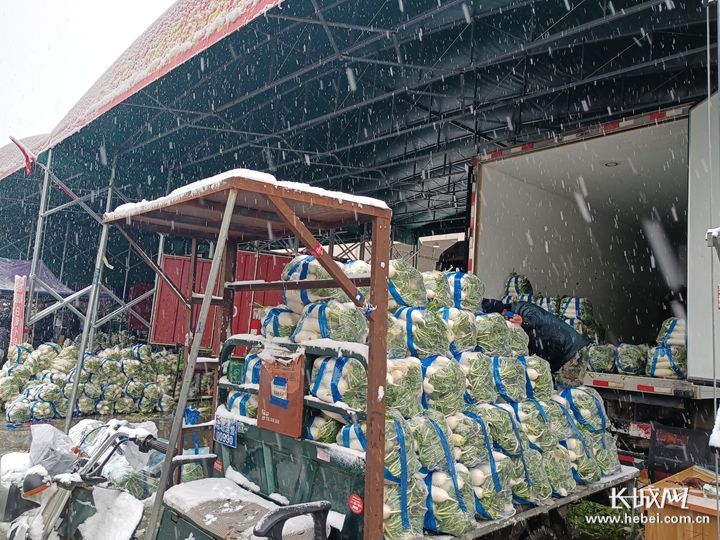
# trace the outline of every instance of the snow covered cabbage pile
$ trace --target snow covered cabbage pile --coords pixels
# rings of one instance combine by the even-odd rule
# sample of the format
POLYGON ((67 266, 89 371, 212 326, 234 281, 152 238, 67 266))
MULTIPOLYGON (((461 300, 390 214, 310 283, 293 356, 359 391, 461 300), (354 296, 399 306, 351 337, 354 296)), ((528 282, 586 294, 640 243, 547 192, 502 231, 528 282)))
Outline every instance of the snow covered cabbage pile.
POLYGON ((483 351, 489 354, 495 354, 508 357, 511 353, 511 347, 510 343, 511 337, 510 329, 507 324, 505 317, 498 313, 478 313, 475 318, 477 338, 477 346, 483 351))
POLYGON ((685 379, 687 372, 687 355, 686 348, 681 345, 666 345, 662 344, 650 349, 648 354, 648 358, 645 370, 646 375, 654 377, 681 379, 685 379))
POLYGON ((533 290, 532 286, 529 280, 526 276, 511 272, 508 277, 505 284, 504 293, 505 296, 510 296, 517 297, 521 295, 532 294, 533 290))
POLYGON ((433 356, 422 359, 423 381, 423 404, 428 407, 447 415, 461 411, 464 406, 464 396, 467 384, 464 372, 457 361, 441 356, 433 356))
POLYGON ((498 395, 496 390, 493 375, 493 360, 491 356, 481 352, 465 352, 461 354, 460 362, 460 366, 466 376, 467 384, 466 401, 470 401, 474 403, 479 403, 483 402, 488 403, 497 401, 498 395))
POLYGON ((437 307, 445 307, 453 305, 451 294, 451 290, 444 272, 438 271, 427 271, 422 273, 424 283, 427 293, 427 298, 428 302, 437 307))
POLYGON ((450 331, 452 338, 449 346, 449 350, 455 358, 459 358, 462 352, 467 351, 474 350, 477 342, 477 332, 474 315, 470 312, 450 307, 444 307, 437 310, 442 319, 447 325, 450 331))
POLYGON ((527 400, 527 379, 525 367, 520 359, 514 357, 498 356, 494 356, 492 360, 493 362, 493 376, 498 394, 507 402, 521 402, 527 400))
POLYGON ((657 339, 659 345, 663 344, 673 346, 680 346, 684 347, 687 345, 686 324, 685 320, 675 317, 671 317, 662 323, 657 339))
POLYGON ((532 449, 524 449, 520 455, 512 458, 513 466, 511 474, 511 487, 514 499, 520 504, 536 504, 549 498, 552 494, 552 487, 544 466, 543 456, 539 451, 532 449))
POLYGON ((366 343, 368 334, 368 326, 367 319, 359 309, 351 302, 341 303, 334 300, 327 303, 311 303, 306 306, 292 336, 292 340, 297 343, 326 338, 342 342, 366 343))
POLYGON ((318 442, 329 443, 335 442, 338 433, 342 427, 341 423, 321 412, 321 413, 310 417, 307 423, 306 430, 306 439, 318 442))
POLYGON ((632 375, 644 373, 648 355, 648 348, 644 345, 621 344, 617 347, 616 362, 616 366, 619 373, 632 375))
POLYGON ((593 321, 593 308, 591 303, 587 298, 573 297, 563 297, 560 302, 559 311, 560 316, 566 319, 577 319, 589 324, 593 321))
POLYGON ((447 272, 446 279, 450 289, 451 305, 456 308, 474 312, 482 310, 482 302, 485 291, 485 285, 476 275, 459 272, 447 272))
POLYGON ((613 345, 591 345, 583 350, 583 356, 588 367, 591 371, 609 373, 615 372, 617 351, 613 345))
POLYGON ((546 401, 551 398, 554 390, 554 386, 550 364, 546 360, 534 355, 532 356, 518 358, 522 362, 524 362, 528 386, 526 386, 528 397, 546 401))
POLYGON ((509 343, 512 354, 516 356, 521 355, 525 356, 529 354, 529 337, 525 331, 523 330, 521 326, 508 322, 507 324, 510 331, 509 336, 509 343))
POLYGON ((401 320, 405 327, 405 337, 408 355, 423 359, 435 355, 445 355, 449 354, 451 335, 449 328, 443 321, 440 315, 433 311, 420 307, 402 307, 395 312, 395 317, 401 320))
POLYGON ((264 337, 290 337, 294 332, 299 321, 300 317, 286 306, 282 305, 268 309, 263 319, 261 332, 264 337))
MULTIPOLYGON (((305 305, 337 299, 347 299, 340 289, 335 287, 295 290, 283 290, 283 303, 295 313, 302 313, 305 305)), ((281 281, 304 281, 327 280, 331 279, 330 275, 314 257, 309 255, 299 255, 290 261, 283 270, 281 276, 281 281)))

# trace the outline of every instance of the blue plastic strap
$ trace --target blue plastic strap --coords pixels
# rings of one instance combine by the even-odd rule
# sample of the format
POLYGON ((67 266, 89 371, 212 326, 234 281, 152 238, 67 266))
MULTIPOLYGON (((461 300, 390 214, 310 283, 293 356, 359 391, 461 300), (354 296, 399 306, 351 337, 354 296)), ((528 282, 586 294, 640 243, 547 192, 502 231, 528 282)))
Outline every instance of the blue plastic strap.
POLYGON ((247 406, 250 399, 250 394, 246 393, 242 393, 241 396, 239 406, 239 413, 243 416, 247 416, 247 406))
POLYGON ((396 311, 395 316, 400 318, 404 313, 406 321, 406 340, 408 349, 412 356, 419 357, 414 345, 412 314, 416 311, 422 310, 425 308, 411 307, 402 307, 396 311))
POLYGON ((534 390, 532 386, 532 383, 530 379, 527 375, 527 363, 526 359, 524 355, 518 355, 518 359, 525 369, 526 394, 529 399, 534 399, 534 390))
POLYGON ((326 313, 327 305, 325 304, 320 304, 318 308, 318 323, 320 330, 320 334, 322 338, 329 338, 330 336, 326 313))
POLYGON ((400 489, 401 519, 403 530, 410 530, 410 523, 408 514, 407 501, 408 477, 408 470, 406 457, 406 453, 404 433, 401 425, 397 420, 393 420, 398 443, 400 447, 400 466, 401 464, 400 489))
POLYGON ((437 523, 435 518, 433 509, 432 492, 432 473, 428 473, 424 479, 426 486, 428 494, 426 500, 426 506, 427 510, 425 514, 424 521, 424 528, 430 531, 437 531, 437 523))
POLYGON ((597 400, 592 394, 586 392, 588 396, 592 398, 595 404, 596 408, 601 420, 601 428, 597 428, 587 421, 582 415, 574 403, 572 395, 571 387, 567 387, 562 391, 561 396, 567 400, 574 415, 578 423, 593 433, 598 432, 602 430, 604 432, 606 428, 606 420, 602 405, 597 400))
POLYGON ((389 292, 396 303, 400 306, 406 306, 408 305, 396 287, 391 279, 388 280, 389 292))
POLYGON ((348 361, 348 357, 340 357, 335 360, 330 386, 331 391, 334 402, 342 402, 342 396, 338 389, 338 384, 342 375, 344 367, 348 361))
POLYGON ((485 446, 488 453, 492 477, 495 490, 499 492, 503 489, 497 472, 496 463, 493 455, 493 451, 486 425, 481 417, 473 412, 465 410, 464 415, 476 422, 480 427, 482 431, 485 446))
POLYGON ((440 440, 448 467, 448 472, 451 478, 458 504, 463 512, 467 513, 467 509, 459 490, 455 468, 455 461, 447 442, 441 429, 433 419, 427 417, 427 419, 436 431, 440 440))
POLYGON ((315 378, 311 392, 317 398, 317 393, 323 379, 327 365, 331 360, 331 356, 323 358, 319 367, 318 372, 315 378))
POLYGON ((496 354, 493 358, 493 378, 498 392, 503 398, 509 402, 514 402, 514 400, 509 397, 507 393, 507 389, 504 384, 501 378, 499 373, 500 367, 501 357, 496 354))
MULTIPOLYGON (((437 355, 433 355, 425 358, 421 360, 421 367, 422 371, 423 379, 425 378, 427 369, 438 357, 437 355)), ((423 392, 421 398, 421 403, 424 409, 428 409, 428 405, 427 398, 424 389, 424 384, 423 386, 423 392)))
POLYGON ((364 451, 366 448, 366 441, 365 436, 363 433, 358 423, 354 423, 349 425, 343 426, 342 431, 342 436, 343 446, 350 449, 350 429, 354 429, 353 430, 364 451))
POLYGON ((230 397, 229 401, 228 402, 228 410, 231 412, 237 399, 242 397, 245 394, 241 392, 234 392, 230 397))
POLYGON ((460 272, 455 272, 453 277, 454 281, 453 294, 454 306, 459 309, 463 308, 462 307, 462 291, 461 280, 464 275, 460 272))

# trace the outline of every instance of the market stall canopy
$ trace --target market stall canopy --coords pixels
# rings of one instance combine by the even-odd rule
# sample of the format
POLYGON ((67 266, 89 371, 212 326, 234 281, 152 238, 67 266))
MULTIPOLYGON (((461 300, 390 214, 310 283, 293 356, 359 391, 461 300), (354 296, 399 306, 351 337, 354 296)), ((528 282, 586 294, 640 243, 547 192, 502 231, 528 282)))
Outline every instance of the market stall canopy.
MULTIPOLYGON (((32 260, 21 260, 4 258, 0 258, 0 291, 14 291, 15 276, 29 276, 31 271, 32 260)), ((42 261, 38 261, 37 276, 45 283, 61 296, 68 296, 74 292, 65 285, 46 267, 42 261)), ((45 294, 51 294, 42 284, 38 283, 35 290, 36 293, 45 294)))
MULTIPOLYGON (((108 69, 49 134, 26 138, 21 143, 37 155, 53 147, 81 129, 103 114, 172 70, 272 8, 280 4, 283 0, 178 0, 155 21, 108 69)), ((24 167, 24 159, 18 148, 11 144, 0 149, 0 181, 24 167)))

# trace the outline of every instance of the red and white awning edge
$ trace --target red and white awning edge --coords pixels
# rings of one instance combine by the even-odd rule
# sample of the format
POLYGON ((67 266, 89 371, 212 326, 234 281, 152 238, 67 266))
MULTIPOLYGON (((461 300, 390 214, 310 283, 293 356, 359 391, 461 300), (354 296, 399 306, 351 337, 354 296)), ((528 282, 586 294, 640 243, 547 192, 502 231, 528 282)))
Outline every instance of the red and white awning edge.
MULTIPOLYGON (((22 145, 37 155, 53 147, 81 129, 120 103, 190 59, 271 9, 281 4, 283 0, 178 0, 153 23, 111 66, 83 96, 53 130, 50 134, 27 137, 21 140, 22 145)), ((22 151, 13 142, 0 148, 0 181, 26 166, 22 151)))

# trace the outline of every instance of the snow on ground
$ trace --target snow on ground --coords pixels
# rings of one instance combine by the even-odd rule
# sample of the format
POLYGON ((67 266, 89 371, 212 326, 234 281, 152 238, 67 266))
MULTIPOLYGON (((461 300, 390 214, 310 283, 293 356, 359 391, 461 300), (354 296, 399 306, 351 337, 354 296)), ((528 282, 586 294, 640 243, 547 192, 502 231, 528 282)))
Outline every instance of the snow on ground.
POLYGON ((23 452, 11 452, 0 457, 0 485, 6 488, 12 483, 21 483, 26 471, 30 468, 31 464, 29 453, 23 452))
POLYGON ((130 540, 142 517, 143 511, 143 503, 126 492, 96 487, 93 491, 93 498, 97 512, 80 525, 79 529, 84 538, 90 539, 117 540, 130 540))

